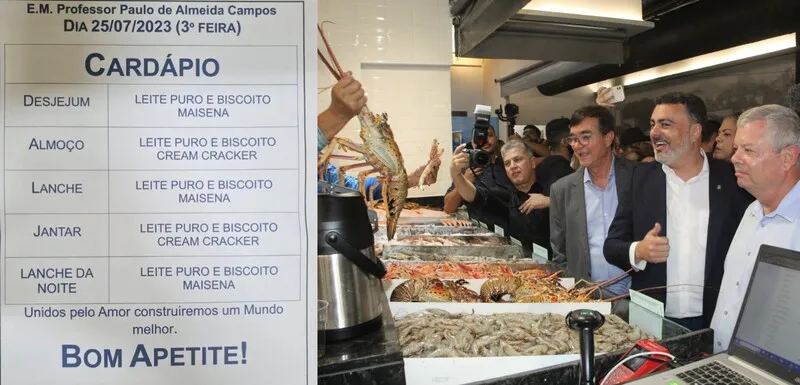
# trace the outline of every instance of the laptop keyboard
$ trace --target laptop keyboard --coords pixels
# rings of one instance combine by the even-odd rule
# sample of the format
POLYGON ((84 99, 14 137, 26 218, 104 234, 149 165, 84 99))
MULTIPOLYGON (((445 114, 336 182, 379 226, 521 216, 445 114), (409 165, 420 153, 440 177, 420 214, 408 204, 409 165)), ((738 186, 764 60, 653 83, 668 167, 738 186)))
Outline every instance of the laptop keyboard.
POLYGON ((712 363, 702 365, 694 369, 676 374, 678 378, 691 385, 699 384, 704 385, 757 385, 757 383, 751 380, 723 365, 717 362, 710 362, 712 363))

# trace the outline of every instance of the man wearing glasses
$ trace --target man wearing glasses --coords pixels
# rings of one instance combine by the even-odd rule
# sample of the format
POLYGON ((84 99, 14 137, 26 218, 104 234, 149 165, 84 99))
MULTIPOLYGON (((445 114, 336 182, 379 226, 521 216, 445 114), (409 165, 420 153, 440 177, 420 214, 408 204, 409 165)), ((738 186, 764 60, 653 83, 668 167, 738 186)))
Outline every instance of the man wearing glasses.
MULTIPOLYGON (((570 133, 566 140, 579 160, 580 166, 576 172, 559 180, 552 185, 550 200, 550 240, 555 264, 566 266, 568 276, 595 282, 600 282, 619 276, 624 271, 607 262, 603 253, 603 246, 610 225, 614 218, 619 199, 630 188, 632 170, 636 163, 615 155, 613 149, 615 139, 613 115, 603 106, 586 106, 575 111, 570 120, 570 133)), ((603 297, 615 296, 626 293, 630 286, 630 276, 604 288, 603 297)))

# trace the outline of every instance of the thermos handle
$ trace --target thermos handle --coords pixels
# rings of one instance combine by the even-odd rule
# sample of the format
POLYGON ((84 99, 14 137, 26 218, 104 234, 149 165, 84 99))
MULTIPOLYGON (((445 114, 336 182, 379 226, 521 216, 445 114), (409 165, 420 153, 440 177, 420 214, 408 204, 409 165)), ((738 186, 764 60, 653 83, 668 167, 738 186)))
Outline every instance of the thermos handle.
POLYGON ((325 241, 333 248, 338 251, 365 273, 381 279, 386 275, 386 269, 383 263, 379 260, 374 262, 362 253, 346 240, 342 235, 335 231, 332 231, 325 235, 325 241))

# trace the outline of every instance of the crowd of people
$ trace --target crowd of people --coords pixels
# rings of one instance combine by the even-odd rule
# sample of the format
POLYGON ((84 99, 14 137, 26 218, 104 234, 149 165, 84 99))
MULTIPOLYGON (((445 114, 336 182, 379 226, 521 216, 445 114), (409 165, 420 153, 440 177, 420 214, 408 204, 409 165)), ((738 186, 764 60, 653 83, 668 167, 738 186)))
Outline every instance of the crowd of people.
MULTIPOLYGON (((704 101, 692 93, 668 92, 657 99, 651 116, 649 137, 636 128, 626 130, 618 137, 605 90, 598 91, 597 104, 578 108, 569 119, 556 119, 547 124, 544 141, 533 131, 513 136, 499 151, 497 165, 501 161, 512 185, 502 185, 504 179, 495 177, 491 182, 465 176, 482 172, 465 168, 464 156, 456 148, 450 169, 458 198, 478 220, 507 226, 505 232, 526 242, 549 248, 552 261, 566 270, 566 276, 597 282, 611 280, 601 293, 606 296, 623 296, 631 289, 642 291, 665 304, 665 317, 691 330, 712 327, 715 331, 715 351, 727 348, 760 246, 766 244, 800 251, 800 152, 800 118, 795 110, 782 105, 763 105, 730 115, 718 122, 709 119, 704 101), (499 193, 511 189, 513 194, 499 193)), ((491 173, 500 174, 499 166, 491 173)))
MULTIPOLYGON (((553 119, 546 125, 543 139, 537 127, 527 126, 521 135, 513 135, 503 144, 492 126, 483 149, 491 154, 490 162, 482 168, 471 165, 463 144, 455 149, 449 167, 452 184, 444 198, 444 211, 452 213, 465 204, 470 217, 504 229, 504 233, 519 240, 529 252, 537 245, 547 250, 550 260, 565 269, 567 276, 598 282, 615 279, 603 288, 602 296, 624 296, 630 289, 639 290, 664 303, 667 318, 691 330, 712 327, 715 331, 715 352, 727 349, 760 246, 764 244, 800 251, 800 118, 794 109, 776 104, 756 106, 718 121, 710 120, 703 100, 692 93, 668 92, 657 99, 651 115, 649 137, 636 128, 617 134, 607 91, 601 88, 595 104, 576 109, 570 118, 553 119)), ((330 127, 354 115, 367 100, 349 77, 338 83, 330 109, 346 112, 326 123, 323 114, 319 115, 319 145, 324 146, 335 133, 330 127)))

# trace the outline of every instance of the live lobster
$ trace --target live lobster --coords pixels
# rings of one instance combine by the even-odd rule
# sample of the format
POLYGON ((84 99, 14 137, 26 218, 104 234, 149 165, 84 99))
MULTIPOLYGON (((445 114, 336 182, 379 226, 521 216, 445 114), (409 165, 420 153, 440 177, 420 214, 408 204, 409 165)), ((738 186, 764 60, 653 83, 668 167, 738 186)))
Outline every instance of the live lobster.
MULTIPOLYGON (((368 169, 358 173, 358 180, 359 188, 362 195, 371 197, 374 190, 369 192, 365 191, 364 182, 368 174, 379 173, 378 178, 383 187, 382 192, 386 216, 387 236, 389 240, 393 239, 398 221, 408 195, 409 181, 403 158, 387 121, 388 117, 386 113, 373 114, 365 104, 357 116, 361 127, 359 135, 364 144, 359 144, 344 138, 334 137, 322 152, 318 161, 320 176, 324 174, 334 149, 338 147, 344 151, 353 150, 362 156, 348 158, 361 162, 343 166, 339 168, 339 184, 343 185, 345 172, 352 168, 370 167, 368 169)), ((344 74, 325 36, 321 25, 317 26, 326 48, 330 54, 333 67, 318 48, 318 56, 330 71, 336 80, 340 79, 344 74)))

